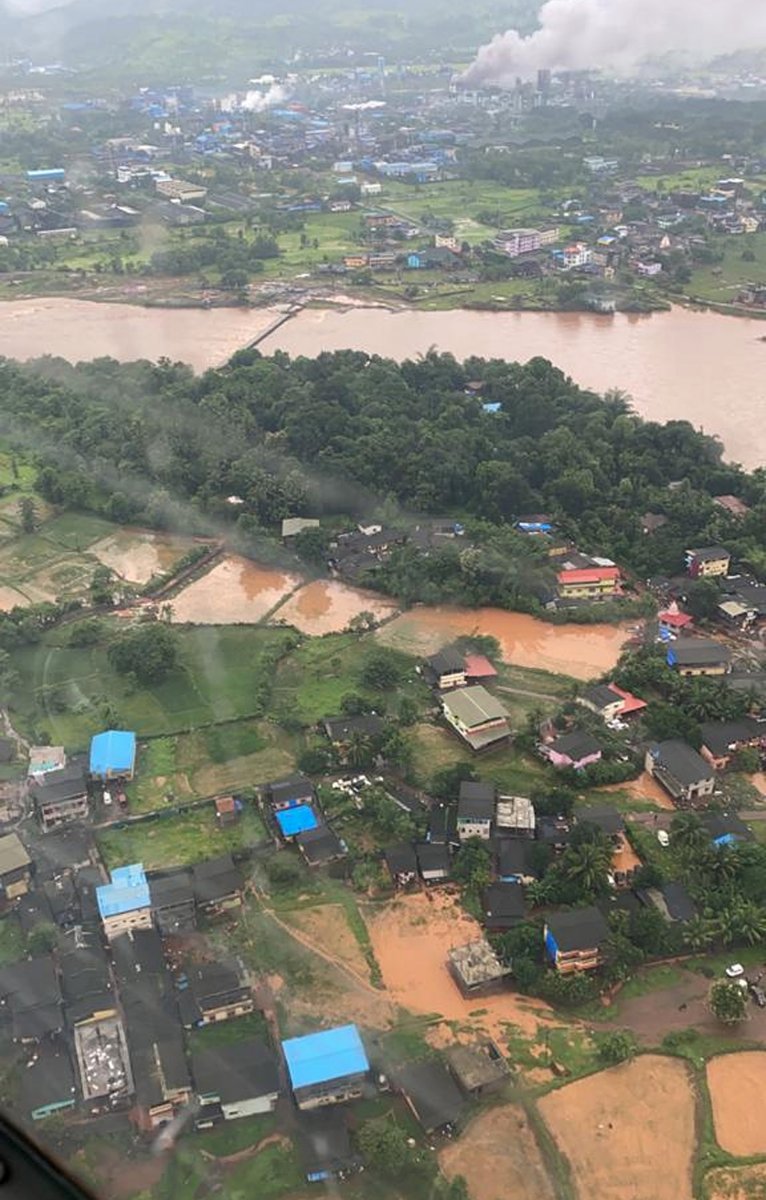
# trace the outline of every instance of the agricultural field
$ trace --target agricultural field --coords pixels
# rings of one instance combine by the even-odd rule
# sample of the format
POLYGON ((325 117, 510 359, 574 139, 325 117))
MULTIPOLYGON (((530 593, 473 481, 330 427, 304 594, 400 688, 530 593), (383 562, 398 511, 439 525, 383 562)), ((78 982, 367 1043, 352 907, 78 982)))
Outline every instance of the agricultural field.
POLYGON ((497 1200, 503 1196, 512 1196, 516 1200, 556 1200, 557 1193, 548 1174, 535 1136, 523 1107, 517 1104, 506 1104, 486 1111, 475 1119, 456 1142, 447 1144, 439 1155, 440 1168, 449 1179, 461 1174, 465 1178, 471 1200, 497 1200))
POLYGON ((738 293, 743 286, 749 283, 763 285, 766 281, 766 232, 717 239, 715 245, 724 255, 722 262, 700 267, 694 271, 691 280, 683 289, 690 297, 719 304, 732 304, 736 302, 738 293), (750 252, 755 256, 750 260, 750 252))
POLYGON ((569 1161, 578 1200, 632 1200, 649 1195, 654 1200, 692 1200, 692 1167, 695 1145, 695 1100, 688 1068, 679 1061, 647 1055, 548 1093, 537 1106, 556 1143, 569 1161))
POLYGON ((274 664, 294 641, 295 635, 286 630, 236 627, 203 627, 178 630, 179 664, 166 679, 150 688, 135 685, 112 669, 105 644, 77 648, 67 643, 68 629, 64 626, 33 647, 24 647, 11 656, 19 678, 12 709, 21 729, 41 731, 73 750, 85 748, 94 732, 103 724, 105 705, 116 711, 125 727, 134 729, 139 736, 191 731, 204 724, 234 720, 259 713, 274 664))
POLYGON ((707 1080, 711 1099, 716 1140, 723 1150, 738 1157, 766 1154, 766 1129, 763 1118, 763 1096, 766 1083, 766 1051, 752 1051, 722 1055, 711 1060, 707 1066, 707 1080))

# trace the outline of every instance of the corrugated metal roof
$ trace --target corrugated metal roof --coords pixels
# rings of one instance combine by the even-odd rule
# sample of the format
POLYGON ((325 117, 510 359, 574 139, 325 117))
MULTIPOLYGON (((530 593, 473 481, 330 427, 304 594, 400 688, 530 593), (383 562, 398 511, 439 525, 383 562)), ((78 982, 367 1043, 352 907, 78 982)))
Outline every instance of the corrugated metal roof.
POLYGON ((90 756, 90 773, 98 777, 113 773, 132 772, 135 763, 136 743, 136 735, 132 732, 110 730, 94 736, 91 741, 90 756))
POLYGON ((369 1071, 369 1062, 356 1025, 348 1025, 284 1041, 282 1046, 292 1087, 297 1089, 369 1071))
POLYGON ((117 868, 112 872, 111 883, 97 887, 96 892, 99 913, 103 919, 150 906, 150 892, 142 864, 133 864, 128 866, 117 868))

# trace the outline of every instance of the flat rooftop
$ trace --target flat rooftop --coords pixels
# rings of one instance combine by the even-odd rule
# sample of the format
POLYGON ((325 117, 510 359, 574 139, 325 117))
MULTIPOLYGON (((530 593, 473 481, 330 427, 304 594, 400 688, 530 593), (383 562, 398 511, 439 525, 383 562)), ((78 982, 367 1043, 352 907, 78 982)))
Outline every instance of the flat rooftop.
POLYGON ((75 1049, 83 1098, 86 1102, 108 1096, 130 1095, 133 1091, 133 1081, 125 1033, 120 1018, 113 1016, 86 1024, 76 1026, 73 1032, 75 1049))

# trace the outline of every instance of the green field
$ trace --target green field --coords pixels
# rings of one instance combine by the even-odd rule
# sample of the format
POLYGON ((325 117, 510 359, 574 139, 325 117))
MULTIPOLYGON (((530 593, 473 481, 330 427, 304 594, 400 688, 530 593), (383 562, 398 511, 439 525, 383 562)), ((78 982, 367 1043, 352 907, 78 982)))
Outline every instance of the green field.
POLYGON ((253 845, 263 840, 267 833, 260 818, 252 806, 247 808, 238 823, 222 829, 217 824, 213 806, 209 805, 182 816, 159 816, 153 820, 125 825, 123 829, 112 828, 101 833, 98 837, 99 849, 108 868, 141 861, 147 870, 186 865, 230 851, 253 845))
POLYGON ((179 665, 165 680, 150 689, 135 686, 111 669, 105 645, 77 649, 65 645, 67 628, 56 631, 38 645, 18 650, 12 658, 20 677, 12 708, 22 730, 48 733, 54 743, 62 743, 70 749, 84 748, 103 724, 106 702, 119 714, 121 724, 136 731, 141 736, 193 730, 203 724, 226 721, 258 713, 260 709, 259 691, 269 684, 274 658, 278 658, 293 635, 285 630, 238 627, 203 627, 178 630, 179 665), (57 705, 50 705, 47 689, 55 689, 57 705), (57 711, 59 698, 64 711, 57 711))
POLYGON ((728 304, 735 303, 740 289, 747 283, 766 284, 766 232, 755 233, 716 239, 714 246, 724 254, 723 262, 704 266, 694 271, 691 282, 683 289, 689 296, 710 302, 728 304), (753 251, 756 261, 746 261, 742 256, 745 251, 753 251))

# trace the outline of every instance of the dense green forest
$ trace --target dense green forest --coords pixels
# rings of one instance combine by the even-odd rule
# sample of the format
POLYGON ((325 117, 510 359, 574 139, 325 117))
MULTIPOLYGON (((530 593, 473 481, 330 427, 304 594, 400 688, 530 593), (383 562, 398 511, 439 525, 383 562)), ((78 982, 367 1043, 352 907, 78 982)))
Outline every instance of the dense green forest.
MULTIPOLYGON (((603 398, 579 388, 548 362, 537 358, 525 365, 472 359, 463 364, 436 352, 402 364, 350 350, 309 359, 242 351, 226 367, 197 376, 182 364, 100 360, 75 366, 48 357, 27 365, 0 363, 4 436, 38 461, 40 493, 55 504, 98 511, 117 521, 199 530, 220 528, 243 540, 270 536, 285 515, 320 515, 328 529, 370 515, 405 527, 424 515, 457 516, 467 525, 467 541, 426 557, 405 546, 389 562, 385 583, 397 596, 523 605, 552 573, 543 549, 511 528, 518 514, 543 511, 551 513, 561 533, 586 551, 608 555, 640 577, 681 570, 686 546, 722 542, 758 575, 766 575, 766 472, 749 473, 722 461, 721 445, 684 422, 649 423, 632 414, 628 399, 616 393, 603 398), (720 493, 736 493, 752 508, 738 523, 711 502, 720 493), (668 523, 651 536, 642 533, 642 513, 665 514, 668 523), (468 381, 483 381, 481 398, 465 393, 468 381), (496 414, 483 411, 487 403, 502 405, 496 414), (243 504, 226 503, 235 494, 243 504)), ((322 561, 322 533, 306 539, 304 553, 322 561)))

